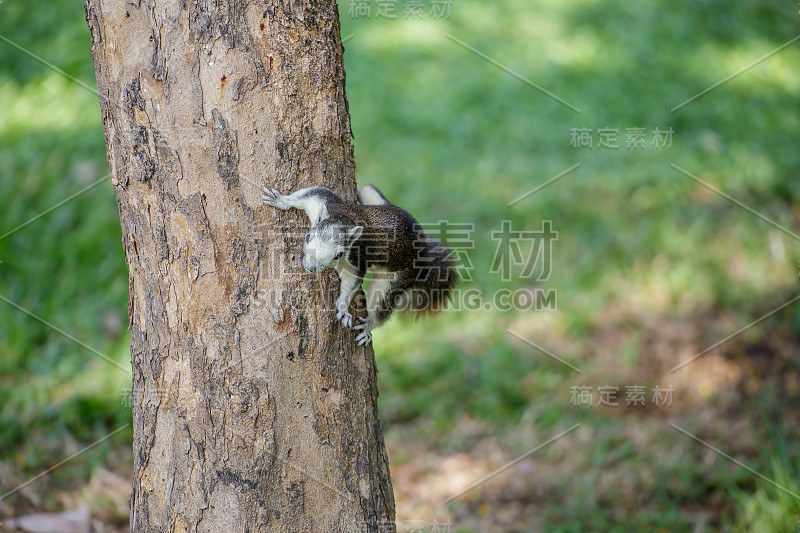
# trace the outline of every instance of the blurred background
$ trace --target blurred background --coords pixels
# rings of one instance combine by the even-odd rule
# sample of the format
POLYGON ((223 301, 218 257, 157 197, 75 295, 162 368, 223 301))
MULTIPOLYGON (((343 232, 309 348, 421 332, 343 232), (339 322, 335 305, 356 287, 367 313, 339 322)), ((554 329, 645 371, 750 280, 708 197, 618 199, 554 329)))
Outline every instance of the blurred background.
MULTIPOLYGON (((398 531, 795 531, 800 520, 800 308, 798 278, 800 267, 800 68, 800 8, 796 1, 539 0, 339 1, 359 183, 373 183, 423 222, 450 221, 463 231, 451 243, 468 266, 463 286, 481 305, 460 305, 430 321, 394 320, 375 334, 381 408, 397 504, 398 531), (546 220, 558 236, 537 249, 546 220), (497 303, 502 294, 518 295, 511 306, 497 303)), ((130 376, 101 357, 128 368, 127 274, 116 206, 108 171, 82 0, 1 0, 0 5, 0 268, 0 518, 88 507, 97 529, 127 531, 131 465, 130 376)))

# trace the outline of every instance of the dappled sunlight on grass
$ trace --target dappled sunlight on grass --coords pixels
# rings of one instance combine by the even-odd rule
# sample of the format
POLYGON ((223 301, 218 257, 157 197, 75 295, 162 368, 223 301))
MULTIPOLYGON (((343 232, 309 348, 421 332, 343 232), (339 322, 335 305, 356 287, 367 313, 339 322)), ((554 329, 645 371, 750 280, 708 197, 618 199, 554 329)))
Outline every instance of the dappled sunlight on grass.
MULTIPOLYGON (((686 58, 687 73, 693 75, 703 86, 697 86, 697 93, 752 65, 791 40, 782 41, 759 39, 734 44, 716 43, 706 43, 694 50, 691 58, 686 58)), ((800 86, 800 74, 796 67, 800 54, 795 47, 790 46, 738 76, 729 84, 720 90, 725 94, 719 98, 731 97, 728 95, 770 95, 777 90, 796 92, 800 86)))
MULTIPOLYGON (((785 231, 800 233, 797 93, 800 88, 797 43, 673 113, 671 109, 797 35, 796 5, 784 2, 706 0, 692 3, 602 1, 455 0, 449 19, 405 20, 399 3, 396 21, 350 18, 348 2, 340 2, 347 80, 359 184, 372 183, 423 222, 448 221, 473 224, 472 277, 461 289, 478 291, 484 303, 503 290, 557 290, 557 310, 452 310, 419 322, 397 317, 374 333, 382 414, 398 503, 398 519, 451 520, 463 531, 542 529, 548 531, 719 530, 780 531, 798 511, 796 501, 672 428, 673 422, 797 492, 797 402, 800 392, 798 305, 789 306, 672 374, 673 369, 797 295, 800 243, 785 231), (505 219, 516 229, 537 229, 548 219, 557 232, 549 280, 522 279, 518 264, 510 281, 490 272, 498 246, 492 235, 505 219), (582 427, 449 505, 444 500, 579 421, 582 427), (620 386, 620 407, 572 406, 572 386, 620 386), (674 386, 672 406, 625 407, 625 386, 674 386), (580 114, 452 40, 446 33, 578 108, 580 114), (785 232, 670 166, 674 164, 782 226, 785 232), (507 204, 579 162, 581 167, 515 204, 507 204), (618 148, 598 147, 598 129, 617 129, 618 148), (591 129, 593 148, 570 145, 575 128, 591 129), (628 128, 645 128, 645 146, 626 147, 628 128), (653 146, 654 129, 674 129, 670 146, 653 146), (505 331, 533 342, 577 368, 579 373, 505 331)), ((0 490, 21 481, 131 419, 123 398, 130 377, 22 313, 0 301, 0 490)), ((127 286, 117 210, 110 185, 105 182, 0 242, 0 293, 128 367, 129 361, 125 314, 127 286)), ((106 158, 97 96, 0 42, 0 197, 15 199, 0 209, 0 235, 106 175, 106 158)), ((0 2, 0 32, 90 85, 94 82, 82 2, 0 2)), ((59 508, 88 500, 107 486, 116 499, 92 511, 123 523, 119 500, 131 433, 124 431, 119 440, 26 492, 14 509, 59 508)))
POLYGON ((38 130, 49 132, 82 132, 87 129, 100 127, 99 106, 97 96, 87 91, 83 88, 55 73, 51 73, 35 82, 20 86, 13 80, 0 86, 0 106, 3 110, 3 117, 0 121, 0 136, 6 143, 10 142, 23 132, 34 132, 38 130))
MULTIPOLYGON (((352 34, 354 39, 358 39, 358 48, 363 51, 368 51, 375 54, 398 54, 412 49, 415 53, 433 53, 445 43, 442 31, 442 22, 434 21, 427 17, 420 20, 403 20, 402 14, 398 20, 371 20, 369 24, 358 26, 352 34)), ((347 37, 347 33, 343 30, 343 38, 347 37)), ((348 46, 346 42, 346 50, 356 45, 348 46)))

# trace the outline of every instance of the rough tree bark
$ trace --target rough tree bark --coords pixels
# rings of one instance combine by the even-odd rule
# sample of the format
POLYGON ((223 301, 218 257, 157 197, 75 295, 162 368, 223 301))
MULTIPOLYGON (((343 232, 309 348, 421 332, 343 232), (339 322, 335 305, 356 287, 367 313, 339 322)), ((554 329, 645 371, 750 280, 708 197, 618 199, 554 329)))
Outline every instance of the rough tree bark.
POLYGON ((376 375, 373 350, 354 347, 353 334, 336 324, 332 301, 339 284, 333 272, 316 277, 300 272, 300 239, 308 223, 302 214, 262 207, 259 188, 264 183, 283 191, 324 184, 352 201, 355 197, 354 165, 336 0, 86 0, 109 163, 120 214, 123 242, 129 268, 134 460, 131 524, 133 531, 377 531, 394 526, 394 503, 377 404, 376 375))

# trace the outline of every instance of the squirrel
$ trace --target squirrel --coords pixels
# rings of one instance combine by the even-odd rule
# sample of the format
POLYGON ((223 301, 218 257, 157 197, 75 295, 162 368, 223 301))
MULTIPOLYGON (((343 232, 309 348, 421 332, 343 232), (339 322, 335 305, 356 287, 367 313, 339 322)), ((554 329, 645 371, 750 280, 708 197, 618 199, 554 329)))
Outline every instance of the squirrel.
POLYGON ((345 327, 360 331, 354 341, 360 346, 372 343, 372 331, 386 322, 396 309, 415 312, 438 311, 446 305, 458 280, 456 264, 451 251, 435 239, 427 236, 420 225, 407 211, 390 203, 376 187, 369 185, 357 190, 360 204, 348 204, 327 187, 303 188, 285 196, 273 188, 263 187, 262 199, 265 204, 283 210, 296 208, 304 211, 311 224, 304 241, 302 263, 307 272, 318 273, 332 266, 340 277, 340 293, 335 303, 337 321, 345 327), (368 269, 372 274, 367 296, 367 319, 358 317, 359 323, 353 326, 353 318, 349 311, 350 304, 368 269))

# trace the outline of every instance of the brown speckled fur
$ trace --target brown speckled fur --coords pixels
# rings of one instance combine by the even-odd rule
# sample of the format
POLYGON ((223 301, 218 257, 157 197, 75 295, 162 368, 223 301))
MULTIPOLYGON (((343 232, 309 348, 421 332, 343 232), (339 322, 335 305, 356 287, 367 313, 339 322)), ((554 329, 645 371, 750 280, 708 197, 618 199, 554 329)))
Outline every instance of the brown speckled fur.
MULTIPOLYGON (((447 302, 458 279, 455 262, 450 251, 433 238, 426 236, 419 223, 405 210, 394 205, 348 205, 336 197, 337 201, 328 202, 329 219, 322 222, 337 223, 347 227, 364 226, 364 232, 351 249, 349 260, 361 272, 367 268, 377 268, 400 274, 386 299, 388 304, 402 291, 412 289, 417 295, 419 303, 409 302, 404 310, 419 312, 440 310, 447 302)), ((391 313, 391 309, 381 310, 388 316, 378 317, 384 321, 391 313)))

